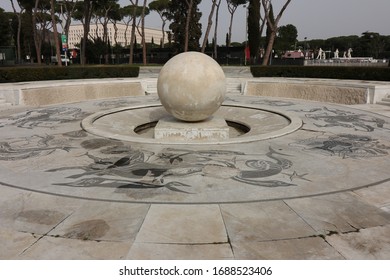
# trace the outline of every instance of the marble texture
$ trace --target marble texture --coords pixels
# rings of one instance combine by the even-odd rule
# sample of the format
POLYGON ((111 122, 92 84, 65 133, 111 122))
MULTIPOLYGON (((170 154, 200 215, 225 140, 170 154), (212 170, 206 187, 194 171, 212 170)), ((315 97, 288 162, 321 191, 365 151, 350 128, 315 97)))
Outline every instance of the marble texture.
POLYGON ((218 110, 224 100, 226 92, 226 82, 224 72, 217 62, 207 55, 197 52, 187 52, 176 55, 167 62, 160 71, 157 83, 157 92, 161 102, 165 109, 176 118, 186 121, 200 121, 206 119, 218 110))

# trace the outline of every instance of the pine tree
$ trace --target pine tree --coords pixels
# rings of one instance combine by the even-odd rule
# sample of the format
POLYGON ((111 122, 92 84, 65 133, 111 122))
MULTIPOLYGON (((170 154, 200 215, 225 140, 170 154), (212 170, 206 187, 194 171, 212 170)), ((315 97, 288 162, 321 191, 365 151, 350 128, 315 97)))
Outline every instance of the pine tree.
POLYGON ((248 13, 248 43, 250 51, 251 57, 255 57, 256 58, 259 52, 260 42, 260 0, 250 0, 249 2, 248 13))
POLYGON ((180 52, 192 50, 199 51, 199 41, 202 34, 201 25, 199 21, 201 16, 201 12, 199 12, 198 6, 201 0, 172 0, 170 7, 170 19, 172 22, 169 27, 172 31, 172 36, 174 43, 174 47, 177 52, 180 52), (188 19, 188 28, 186 28, 188 19))

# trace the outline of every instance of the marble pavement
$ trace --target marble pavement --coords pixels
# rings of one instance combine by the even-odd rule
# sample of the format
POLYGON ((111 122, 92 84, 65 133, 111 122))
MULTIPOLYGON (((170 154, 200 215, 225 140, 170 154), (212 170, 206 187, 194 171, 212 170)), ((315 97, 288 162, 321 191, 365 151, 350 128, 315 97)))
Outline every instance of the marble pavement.
POLYGON ((75 103, 34 107, 15 106, 3 108, 0 115, 0 259, 274 259, 319 259, 323 260, 354 259, 390 259, 390 108, 378 105, 341 105, 284 98, 228 95, 228 104, 244 104, 269 108, 294 114, 302 120, 302 127, 292 133, 269 139, 203 146, 194 144, 183 145, 130 142, 96 136, 81 130, 80 121, 97 111, 128 106, 154 104, 158 98, 152 95, 81 101, 75 103))

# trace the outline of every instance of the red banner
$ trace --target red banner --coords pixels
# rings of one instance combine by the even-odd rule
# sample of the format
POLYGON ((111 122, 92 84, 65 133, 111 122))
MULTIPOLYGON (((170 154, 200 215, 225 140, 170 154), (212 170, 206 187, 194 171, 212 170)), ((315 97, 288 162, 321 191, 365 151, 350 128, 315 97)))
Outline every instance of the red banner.
POLYGON ((250 49, 248 45, 245 49, 245 56, 246 60, 249 60, 250 58, 250 49))

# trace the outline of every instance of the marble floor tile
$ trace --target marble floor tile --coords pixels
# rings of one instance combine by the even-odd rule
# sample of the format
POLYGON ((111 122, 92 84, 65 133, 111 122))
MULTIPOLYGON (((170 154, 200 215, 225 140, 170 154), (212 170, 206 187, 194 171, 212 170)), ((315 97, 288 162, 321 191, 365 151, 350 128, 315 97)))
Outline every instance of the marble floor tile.
POLYGON ((326 241, 330 244, 347 259, 369 260, 373 259, 390 260, 390 225, 386 226, 375 227, 367 229, 363 229, 358 232, 354 232, 343 234, 334 234, 326 237, 326 241))
POLYGON ((232 243, 233 247, 234 255, 236 259, 257 259, 280 260, 312 260, 344 259, 340 254, 322 238, 318 237, 310 237, 308 238, 304 238, 274 241, 254 242, 242 242, 232 243))
POLYGON ((311 236, 315 235, 316 231, 312 228, 287 205, 282 201, 276 201, 272 202, 255 203, 241 204, 232 204, 220 205, 230 240, 234 242, 247 242, 273 240, 311 236))
POLYGON ((216 260, 233 259, 233 253, 231 249, 230 244, 226 243, 218 244, 204 244, 200 245, 194 244, 189 245, 185 244, 166 244, 144 243, 134 243, 127 256, 126 259, 150 260, 154 259, 169 260, 216 260))
POLYGON ((138 234, 136 240, 139 243, 161 243, 184 244, 198 244, 223 243, 227 242, 227 237, 219 206, 217 205, 152 205, 138 234))
POLYGON ((350 193, 342 193, 337 194, 288 200, 286 202, 295 212, 317 231, 322 234, 326 234, 330 232, 346 232, 355 231, 359 229, 379 226, 389 224, 390 222, 390 214, 376 207, 366 203, 350 193))
POLYGON ((148 204, 119 204, 96 202, 85 202, 83 206, 74 211, 71 215, 60 224, 52 231, 50 233, 51 236, 59 236, 67 238, 72 238, 84 240, 124 241, 130 241, 134 240, 150 207, 148 204))
POLYGON ((115 260, 124 259, 130 249, 132 242, 114 242, 82 240, 56 237, 44 237, 19 256, 19 259, 48 260, 115 260))

